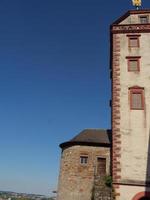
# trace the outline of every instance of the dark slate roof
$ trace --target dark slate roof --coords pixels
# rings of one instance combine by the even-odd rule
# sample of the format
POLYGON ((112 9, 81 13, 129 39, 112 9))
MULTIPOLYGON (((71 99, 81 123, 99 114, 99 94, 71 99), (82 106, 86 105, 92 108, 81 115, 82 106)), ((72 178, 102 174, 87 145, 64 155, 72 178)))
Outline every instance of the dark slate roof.
POLYGON ((75 145, 80 145, 97 146, 106 146, 110 147, 111 145, 111 130, 97 129, 86 129, 82 131, 72 139, 66 142, 60 144, 61 149, 62 148, 75 145))

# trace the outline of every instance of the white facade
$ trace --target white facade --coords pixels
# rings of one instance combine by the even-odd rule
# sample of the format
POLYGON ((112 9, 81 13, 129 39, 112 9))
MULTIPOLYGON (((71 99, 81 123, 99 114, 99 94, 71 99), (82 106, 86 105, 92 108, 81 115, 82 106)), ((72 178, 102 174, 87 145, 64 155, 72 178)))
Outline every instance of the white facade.
POLYGON ((121 176, 125 179, 141 180, 145 181, 145 178, 147 178, 147 171, 149 144, 150 120, 150 33, 142 33, 140 39, 139 37, 140 43, 140 48, 130 49, 128 47, 128 39, 125 33, 120 36, 121 49, 120 64, 121 62, 120 73, 121 94, 120 102, 121 122, 120 126, 121 130, 122 144, 121 155, 122 153, 121 160, 121 166, 122 172, 121 176), (144 88, 144 96, 145 106, 144 110, 131 110, 130 107, 129 88, 135 86, 139 86, 144 88), (140 72, 129 72, 127 68, 127 61, 126 56, 141 56, 140 61, 140 72))
MULTIPOLYGON (((141 192, 146 191, 148 195, 150 189, 146 186, 150 179, 150 145, 149 141, 150 129, 150 32, 148 24, 144 27, 144 24, 140 24, 140 16, 147 17, 148 20, 150 20, 150 12, 139 11, 135 11, 127 14, 129 15, 119 22, 113 30, 116 30, 112 33, 113 37, 117 37, 117 41, 119 46, 118 51, 117 60, 119 68, 117 78, 119 81, 120 90, 118 95, 119 101, 118 109, 119 109, 119 121, 117 126, 119 133, 113 132, 114 136, 113 141, 113 151, 114 157, 118 162, 113 170, 116 171, 114 177, 118 177, 114 181, 114 186, 116 187, 117 199, 120 200, 133 200, 135 195, 141 192), (131 87, 142 88, 143 92, 142 96, 144 105, 143 104, 143 109, 131 109, 131 96, 130 89, 131 87), (139 70, 135 71, 128 71, 128 58, 133 58, 138 56, 139 62, 139 70), (139 43, 139 47, 130 47, 129 42, 129 38, 130 36, 138 38, 139 43), (116 142, 117 133, 120 138, 119 146, 116 142), (119 156, 117 158, 117 148, 119 149, 118 152, 119 156), (120 29, 120 24, 122 26, 120 29), (118 171, 115 169, 118 168, 118 171)), ((115 81, 116 77, 112 77, 113 88, 113 92, 116 92, 117 84, 115 88, 115 81)), ((112 124, 115 118, 113 114, 116 108, 112 105, 112 124)), ((113 43, 112 51, 115 51, 115 47, 113 43)), ((112 68, 116 68, 114 62, 112 68)), ((115 99, 114 93, 113 95, 113 99, 115 99)), ((115 104, 115 100, 111 103, 115 104)), ((115 59, 112 55, 113 61, 115 59)), ((112 69, 113 73, 114 75, 114 69, 112 69)), ((113 160, 114 163, 117 162, 113 160)), ((138 196, 136 199, 138 200, 138 196)))

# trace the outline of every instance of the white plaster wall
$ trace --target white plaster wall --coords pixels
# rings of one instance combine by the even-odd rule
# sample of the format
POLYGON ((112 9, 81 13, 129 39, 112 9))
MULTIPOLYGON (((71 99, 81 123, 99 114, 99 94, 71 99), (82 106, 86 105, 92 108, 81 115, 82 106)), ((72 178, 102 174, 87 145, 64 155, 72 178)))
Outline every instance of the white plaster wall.
MULTIPOLYGON (((120 34, 121 49, 120 64, 120 75, 121 91, 120 95, 121 99, 120 102, 121 108, 121 126, 120 124, 121 132, 121 139, 122 143, 121 154, 121 175, 122 179, 127 180, 134 180, 145 181, 147 178, 147 168, 150 163, 150 158, 148 155, 149 147, 150 119, 150 33, 141 33, 140 42, 140 49, 134 48, 128 49, 128 37, 124 34, 120 34), (136 86, 144 87, 145 95, 145 110, 130 110, 130 106, 128 90, 129 87, 136 86), (126 56, 141 56, 140 63, 140 72, 128 72, 127 61, 126 56)), ((121 200, 126 199, 125 198, 121 199, 121 200)))
POLYGON ((136 14, 132 14, 129 16, 120 23, 121 24, 139 24, 140 23, 139 18, 139 16, 142 16, 145 15, 143 16, 148 15, 149 17, 150 20, 150 14, 142 14, 134 15, 136 14))
POLYGON ((120 188, 121 195, 120 196, 118 199, 121 200, 132 200, 135 195, 140 192, 144 192, 146 190, 146 191, 150 191, 150 189, 146 189, 144 188, 146 187, 135 186, 131 186, 121 185, 120 188))

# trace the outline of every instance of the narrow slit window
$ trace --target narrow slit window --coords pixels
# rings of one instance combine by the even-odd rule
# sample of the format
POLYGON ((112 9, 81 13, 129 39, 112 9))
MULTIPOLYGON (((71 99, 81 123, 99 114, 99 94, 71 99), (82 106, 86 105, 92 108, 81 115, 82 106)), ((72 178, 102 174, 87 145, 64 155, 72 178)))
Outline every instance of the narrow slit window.
POLYGON ((130 108, 134 110, 140 110, 144 109, 144 102, 143 89, 139 88, 140 89, 130 89, 130 102, 131 100, 130 104, 130 108))

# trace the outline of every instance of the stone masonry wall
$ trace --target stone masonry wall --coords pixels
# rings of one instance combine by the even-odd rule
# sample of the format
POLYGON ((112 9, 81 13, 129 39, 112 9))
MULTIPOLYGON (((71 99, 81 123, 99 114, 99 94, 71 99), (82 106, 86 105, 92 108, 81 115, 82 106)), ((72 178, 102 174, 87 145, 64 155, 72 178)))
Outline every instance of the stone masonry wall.
POLYGON ((113 193, 112 187, 106 185, 106 177, 102 177, 96 176, 95 178, 93 190, 92 200, 114 200, 114 196, 115 197, 113 193))
POLYGON ((92 192, 94 181, 94 173, 95 175, 97 157, 107 158, 106 159, 106 163, 107 161, 106 168, 107 174, 111 173, 110 172, 110 148, 100 147, 86 146, 82 146, 78 145, 76 146, 72 146, 67 148, 62 151, 61 163, 59 180, 58 193, 57 200, 91 200, 92 196, 92 192), (81 164, 80 161, 80 156, 82 155, 87 155, 88 157, 88 163, 86 164, 81 164))

